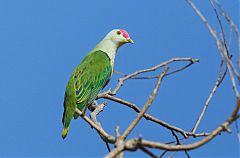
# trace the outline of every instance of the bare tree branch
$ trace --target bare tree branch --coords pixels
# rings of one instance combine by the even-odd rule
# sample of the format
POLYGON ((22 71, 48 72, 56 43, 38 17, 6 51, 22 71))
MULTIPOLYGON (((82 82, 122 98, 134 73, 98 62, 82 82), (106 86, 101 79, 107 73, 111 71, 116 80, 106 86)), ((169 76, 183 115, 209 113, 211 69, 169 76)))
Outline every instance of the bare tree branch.
POLYGON ((126 142, 125 145, 118 147, 111 151, 105 158, 113 158, 117 155, 125 150, 129 150, 134 151, 138 149, 139 147, 140 146, 159 149, 170 151, 179 151, 192 150, 197 148, 205 144, 211 140, 222 132, 227 130, 229 125, 233 122, 240 117, 238 114, 238 113, 240 106, 240 98, 239 98, 233 112, 226 121, 211 132, 211 134, 199 141, 191 144, 183 145, 169 145, 162 143, 151 141, 140 139, 131 139, 126 142))
POLYGON ((114 89, 110 94, 115 95, 123 84, 124 81, 128 79, 133 78, 138 75, 144 73, 154 71, 169 64, 173 62, 180 61, 190 61, 191 63, 195 63, 199 61, 198 59, 188 58, 174 58, 165 62, 161 63, 160 64, 150 68, 137 71, 126 76, 122 78, 120 78, 117 85, 114 89))
POLYGON ((164 151, 163 151, 161 155, 160 154, 159 158, 163 158, 163 156, 169 151, 166 150, 164 151))
POLYGON ((78 109, 76 107, 75 112, 81 116, 85 121, 99 133, 102 138, 104 138, 105 141, 113 144, 113 143, 117 142, 116 141, 115 137, 111 135, 106 132, 100 127, 96 124, 89 118, 78 109))
POLYGON ((240 99, 238 99, 237 105, 236 105, 234 110, 230 117, 222 124, 219 126, 213 131, 212 131, 210 135, 195 143, 187 145, 174 145, 172 146, 156 142, 144 141, 143 139, 141 143, 140 141, 140 145, 142 145, 146 147, 154 148, 165 149, 163 150, 174 151, 187 150, 191 150, 199 147, 205 144, 215 137, 216 136, 223 131, 225 131, 232 122, 239 118, 238 112, 240 107, 240 99))
POLYGON ((226 38, 222 23, 220 19, 217 11, 214 3, 213 0, 210 0, 210 2, 212 6, 218 21, 219 25, 220 26, 223 38, 223 45, 226 50, 228 57, 229 59, 230 55, 229 50, 227 48, 226 42, 226 38))
MULTIPOLYGON (((181 145, 180 139, 178 137, 172 129, 171 131, 173 136, 175 137, 176 141, 176 145, 181 145)), ((176 151, 175 151, 168 157, 173 157, 175 154, 176 153, 178 152, 176 151)), ((187 151, 186 150, 184 151, 188 158, 189 157, 190 157, 187 151)))
MULTIPOLYGON (((181 129, 174 126, 170 125, 167 123, 152 116, 146 113, 142 116, 146 119, 154 122, 158 124, 162 125, 162 126, 175 131, 180 133, 185 137, 187 138, 189 136, 187 135, 194 136, 194 134, 190 133, 189 134, 181 129)), ((121 105, 125 105, 130 108, 139 113, 141 110, 134 104, 124 100, 116 97, 114 96, 112 96, 106 93, 103 93, 99 95, 99 98, 103 98, 107 99, 120 103, 121 105)))
POLYGON ((220 68, 217 80, 210 94, 207 99, 200 115, 199 116, 197 121, 193 129, 192 128, 192 133, 195 133, 203 117, 204 113, 205 113, 212 98, 217 89, 220 85, 224 78, 226 74, 226 69, 225 72, 222 74, 223 61, 221 61, 220 68))
MULTIPOLYGON (((218 12, 217 11, 214 3, 213 0, 210 0, 212 6, 215 13, 221 29, 223 37, 223 49, 224 49, 223 53, 227 52, 225 53, 227 53, 227 58, 230 58, 230 54, 228 48, 226 44, 226 38, 222 24, 222 23, 218 15, 218 12)), ((238 92, 236 84, 234 78, 232 71, 233 71, 238 78, 238 79, 240 83, 239 76, 237 73, 237 71, 233 65, 230 65, 232 69, 231 71, 229 67, 227 63, 227 66, 229 70, 230 77, 232 81, 232 85, 235 92, 236 97, 239 97, 239 92, 238 92)))
POLYGON ((232 40, 232 25, 230 25, 229 34, 229 39, 227 48, 230 49, 231 44, 232 40))
MULTIPOLYGON (((152 116, 149 114, 146 113, 142 116, 147 120, 149 120, 162 126, 170 130, 173 130, 180 133, 181 134, 186 138, 190 137, 188 136, 199 137, 206 136, 210 133, 197 133, 187 132, 183 130, 182 129, 169 124, 152 116)), ((99 98, 103 98, 107 99, 120 103, 121 105, 125 105, 135 111, 139 113, 141 110, 135 104, 131 103, 128 101, 118 98, 114 96, 112 96, 107 93, 102 93, 97 97, 99 98)))
POLYGON ((234 30, 238 39, 238 49, 239 57, 237 58, 240 58, 240 36, 238 28, 232 20, 226 13, 220 4, 218 0, 215 0, 215 2, 219 8, 223 17, 229 22, 231 28, 232 26, 234 30))
POLYGON ((240 77, 239 74, 232 63, 232 62, 227 54, 227 52, 226 48, 221 45, 221 43, 218 38, 216 33, 209 23, 203 15, 194 4, 191 0, 186 0, 194 10, 204 23, 207 28, 214 39, 215 41, 220 54, 223 60, 227 62, 227 65, 228 71, 231 77, 230 76, 232 83, 233 89, 237 98, 239 97, 239 93, 236 87, 235 80, 232 73, 231 68, 233 71, 233 72, 236 76, 239 82, 240 81, 240 77))
POLYGON ((155 155, 150 151, 146 148, 144 147, 139 147, 140 149, 141 150, 148 155, 153 158, 159 158, 155 155))
MULTIPOLYGON (((187 68, 193 64, 196 64, 194 63, 199 62, 199 59, 193 59, 188 61, 190 61, 190 63, 185 66, 182 67, 166 74, 165 76, 171 75, 175 73, 179 72, 187 68)), ((130 79, 154 79, 159 78, 159 75, 155 76, 137 76, 129 78, 130 79)), ((126 77, 127 75, 115 70, 114 71, 115 73, 120 75, 126 77)))
POLYGON ((143 108, 132 123, 124 132, 122 136, 122 137, 124 141, 129 134, 130 134, 133 129, 137 124, 143 116, 144 114, 150 106, 155 98, 158 92, 158 90, 160 86, 162 80, 169 68, 170 67, 166 67, 163 72, 160 76, 154 89, 151 95, 147 101, 143 108))

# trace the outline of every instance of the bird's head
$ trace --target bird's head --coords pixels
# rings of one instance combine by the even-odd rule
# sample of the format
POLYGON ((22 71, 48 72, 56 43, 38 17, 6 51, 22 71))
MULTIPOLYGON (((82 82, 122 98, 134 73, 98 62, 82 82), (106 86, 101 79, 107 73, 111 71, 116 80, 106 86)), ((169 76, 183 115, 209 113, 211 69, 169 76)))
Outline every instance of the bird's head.
POLYGON ((130 37, 128 33, 126 33, 128 32, 122 29, 115 29, 111 31, 106 35, 105 39, 111 40, 113 42, 118 45, 118 47, 124 44, 129 43, 133 44, 134 42, 130 37))

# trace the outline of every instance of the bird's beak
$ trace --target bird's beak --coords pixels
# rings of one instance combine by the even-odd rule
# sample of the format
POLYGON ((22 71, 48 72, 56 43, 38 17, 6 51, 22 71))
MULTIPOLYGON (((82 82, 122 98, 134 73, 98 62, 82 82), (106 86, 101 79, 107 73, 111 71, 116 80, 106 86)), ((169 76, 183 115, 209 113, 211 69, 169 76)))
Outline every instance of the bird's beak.
POLYGON ((131 38, 127 38, 126 41, 128 43, 129 43, 133 44, 134 42, 131 38))

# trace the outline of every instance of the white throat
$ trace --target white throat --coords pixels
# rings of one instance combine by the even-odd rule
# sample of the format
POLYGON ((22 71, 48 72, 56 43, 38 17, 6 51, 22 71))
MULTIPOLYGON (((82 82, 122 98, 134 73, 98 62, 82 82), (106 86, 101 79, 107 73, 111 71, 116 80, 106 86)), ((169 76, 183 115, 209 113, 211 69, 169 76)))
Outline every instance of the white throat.
POLYGON ((119 46, 111 40, 109 39, 104 39, 91 51, 93 52, 99 50, 100 50, 106 53, 110 59, 112 67, 114 66, 114 62, 117 50, 119 46))

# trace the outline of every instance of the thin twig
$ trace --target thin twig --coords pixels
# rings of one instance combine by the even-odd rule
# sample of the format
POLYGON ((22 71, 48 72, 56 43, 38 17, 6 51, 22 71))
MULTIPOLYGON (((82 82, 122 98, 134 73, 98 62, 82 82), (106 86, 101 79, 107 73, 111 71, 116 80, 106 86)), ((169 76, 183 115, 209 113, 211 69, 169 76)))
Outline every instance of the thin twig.
POLYGON ((78 109, 76 107, 75 112, 81 116, 85 121, 99 133, 101 137, 102 137, 108 142, 114 144, 116 140, 114 136, 111 135, 106 132, 100 127, 96 124, 89 118, 78 109))
POLYGON ((229 59, 230 55, 228 48, 227 50, 226 39, 226 38, 222 23, 219 17, 217 10, 213 1, 214 0, 210 0, 210 2, 212 6, 216 16, 221 29, 222 34, 223 38, 223 47, 224 45, 223 49, 224 47, 226 51, 224 51, 228 54, 227 55, 229 59))
MULTIPOLYGON (((175 137, 176 141, 176 145, 181 145, 180 140, 173 130, 171 130, 173 136, 175 137)), ((184 151, 188 158, 189 157, 190 157, 187 151, 186 150, 184 151)), ((172 152, 171 156, 172 154, 172 158, 173 156, 177 151, 175 151, 174 154, 172 152)), ((170 155, 169 157, 171 157, 170 155)))
MULTIPOLYGON (((172 134, 175 138, 176 142, 176 145, 181 145, 181 144, 178 137, 173 130, 171 130, 172 134)), ((172 152, 168 157, 169 158, 171 158, 178 152, 176 151, 172 152)))
POLYGON ((176 141, 176 145, 180 145, 181 144, 179 138, 178 137, 172 129, 171 131, 173 136, 175 137, 176 141))
POLYGON ((177 152, 178 151, 174 151, 167 157, 169 158, 173 158, 174 156, 177 152))
MULTIPOLYGON (((203 136, 207 136, 207 133, 203 133, 197 134, 190 132, 186 132, 180 128, 176 127, 154 117, 149 114, 146 113, 142 116, 147 120, 149 120, 162 126, 170 130, 173 130, 180 133, 181 134, 186 138, 188 138, 188 136, 199 137, 203 136)), ((120 103, 121 105, 125 105, 135 111, 139 113, 142 110, 139 108, 134 104, 128 101, 118 98, 114 96, 112 96, 107 93, 102 93, 98 95, 98 99, 101 98, 107 99, 120 103)))
POLYGON ((221 43, 218 38, 216 33, 209 23, 203 15, 191 0, 186 0, 187 2, 193 9, 204 23, 207 28, 209 31, 211 35, 214 39, 219 52, 223 60, 226 61, 228 70, 230 75, 231 80, 233 88, 234 91, 237 98, 239 97, 239 93, 236 87, 235 80, 231 71, 232 68, 233 72, 236 76, 238 80, 239 81, 240 81, 240 77, 239 74, 235 68, 232 62, 229 58, 229 57, 226 52, 226 49, 222 47, 221 43))
MULTIPOLYGON (((192 136, 193 138, 200 137, 205 137, 211 134, 209 133, 204 133, 206 132, 200 133, 193 133, 190 132, 186 133, 188 136, 192 136)), ((176 140, 168 142, 163 143, 165 144, 171 144, 176 143, 176 140)), ((188 139, 186 138, 182 137, 184 138, 179 138, 179 140, 181 140, 188 139)))
POLYGON ((115 70, 113 72, 119 75, 124 77, 127 76, 127 75, 115 70))
POLYGON ((148 155, 153 158, 159 158, 155 155, 151 152, 151 151, 144 147, 139 147, 140 151, 141 150, 148 155))
MULTIPOLYGON (((231 56, 229 52, 228 48, 226 44, 226 38, 222 24, 222 23, 218 15, 218 13, 214 4, 213 0, 210 0, 211 4, 213 8, 219 23, 223 36, 223 46, 224 50, 223 53, 227 52, 225 53, 227 53, 227 58, 229 59, 231 56)), ((233 65, 232 66, 230 62, 229 65, 227 63, 227 67, 229 70, 230 77, 232 81, 232 85, 235 92, 236 97, 239 97, 239 93, 236 86, 235 81, 233 74, 235 74, 239 81, 240 83, 240 79, 238 78, 240 78, 237 72, 237 71, 233 65), (230 65, 232 69, 231 71, 230 69, 230 65), (233 73, 232 73, 232 71, 233 71, 233 73)))
POLYGON ((130 74, 122 78, 120 78, 117 85, 111 93, 113 95, 115 95, 123 84, 124 81, 134 77, 140 74, 148 72, 154 71, 169 64, 173 62, 180 61, 189 61, 195 63, 199 61, 198 59, 188 58, 173 58, 173 59, 166 61, 155 66, 147 69, 143 69, 130 74))
POLYGON ((122 136, 122 139, 125 140, 127 136, 128 136, 138 123, 143 116, 144 114, 150 106, 155 98, 158 92, 158 90, 160 86, 162 80, 169 68, 170 67, 166 67, 163 72, 159 78, 151 95, 147 101, 143 108, 138 114, 134 121, 132 123, 124 132, 122 136))
POLYGON ((232 40, 232 25, 230 23, 229 35, 229 39, 227 48, 230 49, 231 44, 232 40))
POLYGON ((111 152, 111 150, 110 146, 108 142, 105 142, 106 146, 108 150, 108 152, 111 152))
MULTIPOLYGON (((193 59, 195 60, 190 60, 190 63, 178 69, 173 71, 166 74, 165 76, 171 75, 175 73, 179 72, 183 70, 196 63, 196 62, 200 62, 199 61, 198 59, 193 59)), ((159 75, 155 75, 157 76, 137 76, 129 78, 130 79, 155 79, 159 77, 159 75)), ((116 71, 114 70, 115 73, 125 77, 127 76, 129 76, 118 71, 116 71)))
POLYGON ((235 95, 238 99, 239 96, 239 93, 237 88, 235 80, 231 69, 230 70, 228 65, 227 65, 230 78, 232 82, 232 87, 235 93, 235 95))
MULTIPOLYGON (((211 100, 213 96, 217 90, 218 86, 219 87, 223 80, 225 75, 222 74, 223 61, 222 59, 220 66, 220 68, 217 80, 212 90, 211 91, 211 92, 206 101, 201 113, 198 118, 197 121, 194 126, 191 132, 194 133, 195 133, 202 119, 204 114, 206 111, 211 100)), ((223 74, 226 74, 226 70, 225 73, 223 74)))
POLYGON ((232 26, 235 32, 238 39, 238 48, 239 58, 240 56, 240 36, 238 28, 234 22, 232 20, 227 14, 224 10, 220 4, 218 0, 215 0, 215 2, 219 8, 223 17, 225 17, 225 19, 229 22, 230 26, 232 26))
POLYGON ((186 150, 184 151, 187 157, 188 158, 190 158, 190 155, 189 154, 186 150))
POLYGON ((171 75, 175 73, 179 72, 187 68, 193 64, 200 61, 198 59, 197 60, 196 58, 195 61, 190 61, 190 63, 183 67, 173 71, 166 74, 166 76, 171 75))
POLYGON ((238 120, 236 120, 235 125, 238 139, 239 143, 240 141, 240 133, 238 124, 238 120))
MULTIPOLYGON (((114 145, 116 149, 117 148, 121 146, 124 146, 124 141, 121 136, 119 130, 120 127, 118 125, 115 129, 116 137, 116 141, 114 145)), ((123 156, 124 152, 120 153, 117 157, 118 158, 123 158, 123 156)))
POLYGON ((211 134, 206 132, 200 133, 194 133, 190 132, 185 134, 189 135, 187 136, 191 136, 195 138, 198 137, 205 137, 211 134))
POLYGON ((159 157, 159 158, 163 158, 163 156, 169 151, 166 150, 164 151, 163 152, 159 157))

